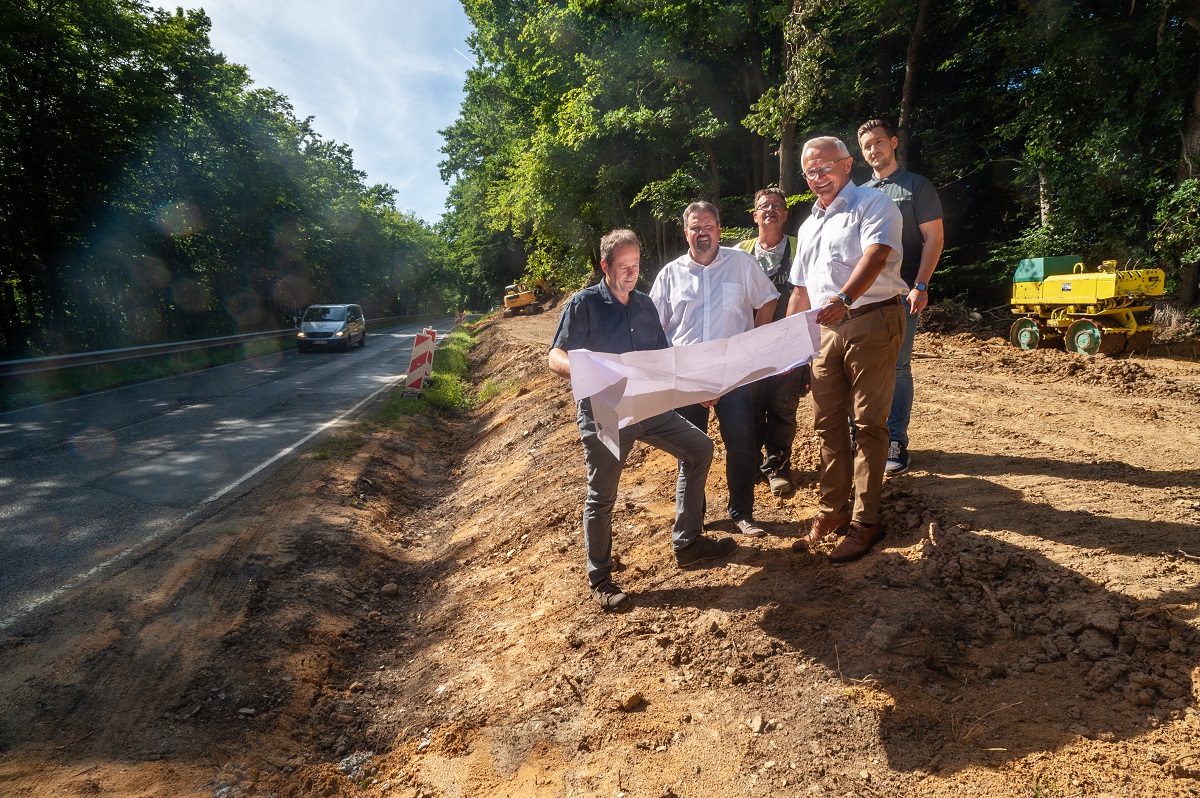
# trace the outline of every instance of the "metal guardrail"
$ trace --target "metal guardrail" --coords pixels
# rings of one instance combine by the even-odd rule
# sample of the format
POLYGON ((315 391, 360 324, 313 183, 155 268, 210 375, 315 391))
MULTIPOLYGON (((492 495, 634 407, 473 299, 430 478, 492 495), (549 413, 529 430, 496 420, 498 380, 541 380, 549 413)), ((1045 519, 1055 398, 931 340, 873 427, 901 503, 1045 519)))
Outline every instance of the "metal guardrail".
MULTIPOLYGON (((82 366, 99 365, 133 359, 174 354, 195 350, 243 344, 263 340, 280 339, 295 335, 298 328, 277 330, 176 342, 80 353, 0 361, 0 378, 73 368, 82 366)), ((409 316, 384 317, 366 320, 372 326, 405 320, 433 319, 445 314, 422 314, 409 316)))

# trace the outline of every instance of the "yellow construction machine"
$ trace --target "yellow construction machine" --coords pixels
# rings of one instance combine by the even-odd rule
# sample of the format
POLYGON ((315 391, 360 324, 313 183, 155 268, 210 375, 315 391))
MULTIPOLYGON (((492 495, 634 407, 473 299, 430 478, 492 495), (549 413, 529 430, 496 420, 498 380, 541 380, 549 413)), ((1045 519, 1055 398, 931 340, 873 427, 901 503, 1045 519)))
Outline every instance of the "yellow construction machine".
POLYGON ((519 284, 511 284, 506 287, 503 299, 504 308, 503 316, 508 317, 526 312, 535 312, 533 308, 539 308, 534 292, 519 284))
POLYGON ((1118 269, 1116 261, 1104 260, 1098 270, 1088 269, 1078 255, 1022 259, 1014 271, 1011 305, 1012 313, 1022 316, 1011 327, 1009 339, 1014 346, 1026 350, 1062 344, 1069 351, 1091 356, 1099 353, 1112 354, 1147 350, 1152 342, 1153 326, 1150 322, 1151 300, 1163 297, 1165 274, 1161 269, 1118 269))
POLYGON ((542 278, 538 278, 531 290, 521 283, 508 285, 505 290, 503 301, 504 307, 503 316, 508 317, 524 313, 536 314, 542 312, 543 308, 539 303, 545 300, 551 292, 546 282, 542 278))

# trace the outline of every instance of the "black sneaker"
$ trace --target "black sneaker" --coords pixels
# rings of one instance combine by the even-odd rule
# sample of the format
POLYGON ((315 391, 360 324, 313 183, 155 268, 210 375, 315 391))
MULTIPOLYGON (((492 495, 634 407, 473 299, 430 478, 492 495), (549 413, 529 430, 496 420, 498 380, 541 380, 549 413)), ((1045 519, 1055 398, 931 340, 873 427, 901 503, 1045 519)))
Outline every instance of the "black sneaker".
POLYGON ((905 473, 909 468, 909 457, 907 451, 906 445, 896 440, 892 440, 889 444, 888 454, 885 466, 885 476, 895 476, 905 473))
POLYGON ((735 521, 734 526, 742 536, 749 538, 758 538, 765 537, 767 533, 758 523, 751 518, 743 518, 735 521))
POLYGON ((608 611, 623 611, 632 607, 632 600, 625 594, 611 581, 607 581, 591 589, 591 597, 604 609, 608 611))
POLYGON ((779 497, 785 497, 789 495, 793 492, 793 485, 791 479, 786 475, 777 473, 769 476, 768 482, 772 495, 779 497))
POLYGON ((682 549, 674 551, 677 564, 681 567, 685 567, 704 560, 727 556, 737 548, 737 542, 732 537, 725 537, 718 540, 714 540, 701 534, 696 537, 691 544, 682 549))

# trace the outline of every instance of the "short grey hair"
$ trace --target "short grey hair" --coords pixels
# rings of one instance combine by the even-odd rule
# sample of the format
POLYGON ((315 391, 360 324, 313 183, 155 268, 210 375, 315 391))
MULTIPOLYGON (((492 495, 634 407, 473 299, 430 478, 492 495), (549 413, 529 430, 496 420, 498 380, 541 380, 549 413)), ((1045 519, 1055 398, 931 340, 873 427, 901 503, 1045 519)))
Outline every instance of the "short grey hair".
POLYGON ((802 154, 810 149, 824 149, 831 146, 835 147, 840 157, 850 157, 850 153, 846 145, 841 139, 831 136, 821 136, 806 141, 801 151, 802 154))
POLYGON ((640 248, 640 242, 636 234, 631 229, 615 229, 601 238, 600 245, 600 258, 603 263, 611 264, 613 255, 616 250, 623 246, 631 245, 640 248))
POLYGON ((719 227, 720 223, 720 214, 718 208, 712 203, 703 200, 693 202, 686 207, 682 215, 682 221, 685 228, 690 217, 698 213, 708 213, 712 214, 719 227))

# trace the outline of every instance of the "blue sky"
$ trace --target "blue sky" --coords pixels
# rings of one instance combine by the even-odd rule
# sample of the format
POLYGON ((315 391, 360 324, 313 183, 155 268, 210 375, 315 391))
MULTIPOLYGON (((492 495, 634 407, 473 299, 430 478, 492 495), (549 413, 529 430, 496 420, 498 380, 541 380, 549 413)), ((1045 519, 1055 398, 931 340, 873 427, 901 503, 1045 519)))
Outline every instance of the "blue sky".
POLYGON ((229 61, 245 65, 256 87, 271 87, 289 98, 299 118, 314 117, 313 128, 323 137, 351 146, 356 167, 366 173, 368 184, 387 183, 397 190, 396 206, 434 224, 441 216, 448 188, 437 174, 442 140, 437 131, 453 122, 458 114, 466 72, 473 64, 465 41, 471 29, 460 2, 451 0, 183 0, 185 8, 203 8, 212 21, 211 42, 229 61))

